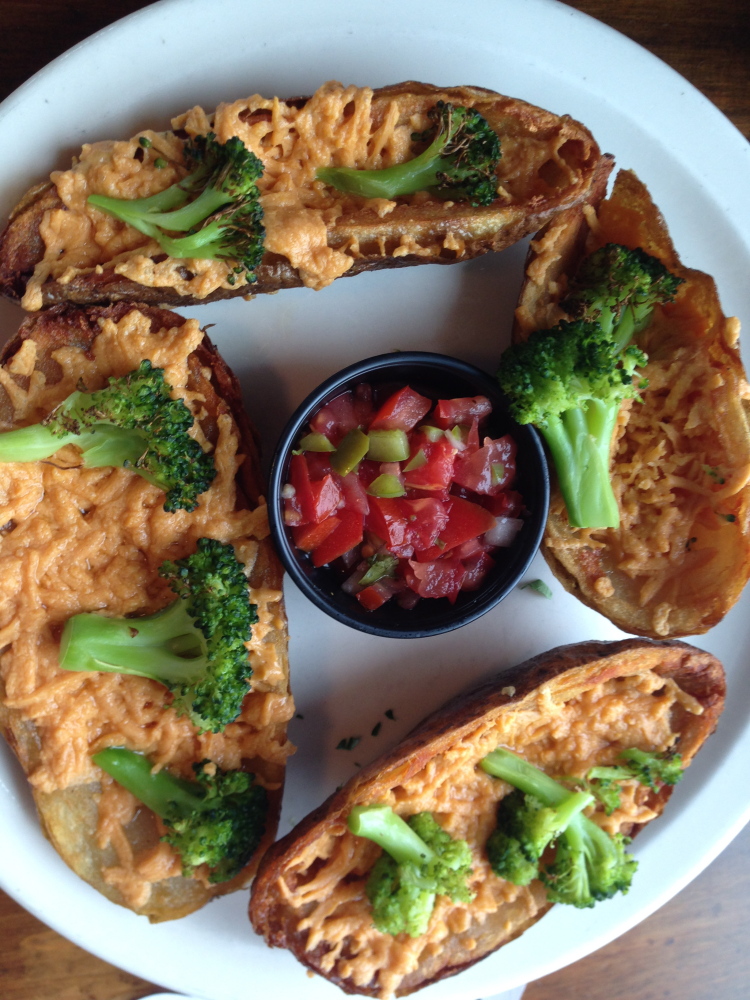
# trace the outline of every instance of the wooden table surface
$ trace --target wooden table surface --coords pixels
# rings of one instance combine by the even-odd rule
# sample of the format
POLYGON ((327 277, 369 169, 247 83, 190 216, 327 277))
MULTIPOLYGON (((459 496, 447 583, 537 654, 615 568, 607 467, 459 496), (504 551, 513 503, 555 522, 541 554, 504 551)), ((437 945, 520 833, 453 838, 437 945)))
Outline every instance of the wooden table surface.
MULTIPOLYGON (((528 986, 523 1000, 747 1000, 750 995, 750 891, 750 830, 748 826, 704 873, 657 913, 613 943, 575 964, 528 986)), ((750 2, 746 0, 579 0, 571 5, 603 21, 652 51, 698 87, 750 140, 750 2)), ((156 988, 89 955, 45 926, 0 892, 0 1000, 138 1000, 156 988)), ((98 29, 148 4, 135 0, 0 0, 0 100, 55 56, 98 29)))

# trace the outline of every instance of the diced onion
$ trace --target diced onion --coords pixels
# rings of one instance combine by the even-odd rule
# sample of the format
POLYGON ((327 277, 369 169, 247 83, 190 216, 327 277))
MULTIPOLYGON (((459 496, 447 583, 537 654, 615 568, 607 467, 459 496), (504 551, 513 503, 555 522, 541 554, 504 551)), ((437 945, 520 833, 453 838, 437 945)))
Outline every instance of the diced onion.
POLYGON ((483 536, 484 540, 487 544, 499 547, 507 547, 511 545, 523 525, 523 520, 518 518, 506 517, 497 517, 495 526, 487 531, 483 536))

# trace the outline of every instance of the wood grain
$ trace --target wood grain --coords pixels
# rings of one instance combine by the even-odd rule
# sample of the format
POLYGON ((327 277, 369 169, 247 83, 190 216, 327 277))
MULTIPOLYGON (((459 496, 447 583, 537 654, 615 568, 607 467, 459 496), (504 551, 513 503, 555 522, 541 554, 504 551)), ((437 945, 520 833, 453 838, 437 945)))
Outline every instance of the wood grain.
MULTIPOLYGON (((620 939, 576 964, 528 986, 525 1000, 748 1000, 750 977, 750 895, 746 888, 750 846, 750 831, 748 827, 706 871, 666 906, 620 939)), ((569 5, 610 25, 653 52, 698 88, 750 139, 750 1, 744 0, 579 0, 569 5)), ((0 892, 0 997, 4 1000, 138 1000, 158 988, 90 956, 45 926, 0 892)), ((142 0, 0 0, 0 100, 64 50, 115 20, 148 5, 142 0)))

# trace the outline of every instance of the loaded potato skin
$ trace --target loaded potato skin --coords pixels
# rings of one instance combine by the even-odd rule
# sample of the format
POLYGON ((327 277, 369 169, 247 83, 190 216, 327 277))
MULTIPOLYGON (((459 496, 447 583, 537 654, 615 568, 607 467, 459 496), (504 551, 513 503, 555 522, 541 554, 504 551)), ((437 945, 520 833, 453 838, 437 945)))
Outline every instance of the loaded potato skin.
POLYGON ((128 141, 94 143, 84 148, 72 170, 55 172, 50 182, 30 190, 16 209, 0 241, 0 291, 32 311, 59 302, 86 304, 133 300, 155 305, 186 305, 301 286, 321 288, 340 276, 423 263, 451 263, 503 248, 541 227, 552 215, 586 197, 600 152, 588 129, 574 120, 477 87, 441 87, 408 82, 376 90, 327 83, 311 97, 284 100, 255 97, 220 105, 210 116, 197 107, 173 120, 174 131, 165 134, 146 131, 128 141), (236 136, 263 161, 264 171, 259 183, 266 248, 252 284, 234 274, 231 261, 169 259, 154 240, 86 203, 90 193, 130 199, 151 196, 184 176, 183 153, 185 142, 211 131, 223 142, 236 136), (497 197, 488 206, 436 197, 425 191, 394 199, 361 197, 342 193, 319 179, 316 170, 333 166, 379 169, 414 157, 414 137, 429 124, 428 112, 441 101, 478 110, 500 139, 501 155, 497 170, 497 197))
MULTIPOLYGON (((630 639, 619 642, 586 642, 545 652, 454 700, 424 720, 405 740, 368 766, 271 848, 262 863, 251 894, 250 920, 271 946, 286 947, 303 963, 347 992, 377 997, 402 996, 462 970, 524 932, 545 914, 551 905, 538 879, 525 886, 514 886, 493 874, 486 858, 486 843, 494 827, 497 806, 511 787, 485 774, 477 765, 498 745, 505 746, 553 776, 582 775, 592 766, 613 763, 626 744, 654 751, 676 746, 686 766, 717 723, 725 697, 722 665, 711 655, 684 643, 630 639), (417 938, 383 935, 374 928, 364 884, 380 851, 369 841, 351 835, 346 819, 354 807, 383 803, 405 818, 429 810, 451 836, 467 840, 472 850, 474 901, 455 904, 439 896, 427 933, 417 938)), ((656 790, 639 788, 623 796, 623 806, 609 817, 593 814, 608 833, 632 835, 661 813, 672 789, 665 785, 656 790)))

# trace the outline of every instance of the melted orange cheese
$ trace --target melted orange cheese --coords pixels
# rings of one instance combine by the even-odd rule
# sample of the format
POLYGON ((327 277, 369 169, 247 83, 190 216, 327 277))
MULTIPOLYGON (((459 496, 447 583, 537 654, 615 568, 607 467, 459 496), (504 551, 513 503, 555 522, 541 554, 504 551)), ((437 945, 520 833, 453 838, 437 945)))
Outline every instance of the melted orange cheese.
MULTIPOLYGON (((439 896, 427 933, 417 938, 382 934, 373 926, 365 888, 367 875, 380 851, 371 841, 353 836, 343 824, 333 825, 320 836, 306 843, 280 876, 277 885, 280 896, 297 914, 297 931, 306 934, 306 951, 324 950, 316 956, 323 969, 362 987, 375 988, 381 998, 391 997, 411 973, 450 944, 451 939, 507 911, 509 926, 520 927, 546 903, 537 881, 526 887, 515 886, 493 875, 483 849, 495 826, 497 803, 511 788, 478 768, 479 760, 500 744, 516 751, 552 775, 582 775, 593 765, 613 764, 623 746, 663 751, 675 744, 672 717, 675 706, 696 714, 702 713, 701 705, 672 682, 649 670, 589 686, 556 687, 555 697, 545 684, 515 705, 485 719, 447 751, 431 758, 419 772, 386 792, 378 791, 378 800, 405 816, 428 810, 454 838, 466 840, 472 849, 472 903, 456 903, 439 896)), ((596 811, 592 817, 610 832, 627 831, 636 823, 646 823, 656 815, 647 803, 648 791, 634 781, 624 786, 621 805, 609 818, 596 811)), ((477 948, 476 939, 470 938, 468 949, 477 948)))
MULTIPOLYGON (((327 246, 327 229, 343 211, 342 198, 314 178, 317 168, 331 164, 376 169, 408 158, 413 128, 425 121, 400 123, 397 105, 393 101, 377 126, 372 121, 373 90, 327 83, 302 107, 258 95, 221 106, 210 117, 199 106, 172 120, 173 127, 193 136, 213 131, 221 143, 235 135, 264 162, 264 172, 259 182, 264 218, 266 250, 286 257, 299 271, 305 286, 323 288, 352 267, 353 255, 327 246)), ((235 287, 231 264, 215 260, 164 261, 158 243, 86 203, 92 192, 125 199, 144 197, 165 189, 182 176, 182 142, 171 133, 159 134, 147 131, 127 141, 86 144, 72 169, 51 174, 64 208, 46 212, 40 231, 47 250, 26 290, 23 306, 31 311, 41 307, 41 285, 50 275, 65 283, 83 271, 107 264, 118 274, 149 287, 169 287, 196 298, 204 298, 218 289, 235 287), (152 142, 147 150, 138 142, 142 135, 152 142), (169 163, 160 169, 155 163, 169 163)), ((395 204, 378 198, 372 207, 382 218, 395 204)))
MULTIPOLYGON (((61 670, 58 664, 59 633, 67 618, 79 612, 103 611, 114 616, 151 613, 169 604, 174 595, 157 573, 161 562, 193 553, 197 538, 208 537, 232 543, 249 576, 268 527, 264 503, 254 510, 236 509, 235 476, 242 460, 238 430, 230 416, 219 416, 214 455, 217 476, 195 511, 164 512, 162 491, 127 469, 80 467, 80 453, 71 445, 46 462, 3 465, 0 483, 0 674, 5 708, 33 725, 37 743, 35 759, 24 761, 31 783, 44 794, 102 779, 90 756, 105 746, 125 745, 148 755, 154 763, 190 777, 193 763, 208 758, 226 769, 238 769, 251 759, 281 768, 291 750, 284 731, 293 711, 283 654, 272 639, 285 626, 281 592, 253 589, 249 597, 257 606, 259 620, 247 649, 253 684, 239 719, 220 733, 199 734, 187 718, 173 711, 166 688, 145 678, 61 670)), ((28 339, 2 376, 18 424, 38 421, 82 382, 90 391, 106 384, 107 377, 133 371, 144 357, 163 369, 174 393, 199 413, 202 399, 188 389, 188 358, 203 336, 196 320, 152 334, 149 319, 134 309, 117 323, 106 319, 89 352, 72 346, 58 348, 52 355, 62 371, 60 380, 51 385, 34 365, 36 345, 28 339)), ((124 829, 133 817, 135 802, 129 794, 108 781, 99 804, 99 843, 113 846, 119 862, 106 876, 131 902, 142 903, 154 881, 179 872, 179 861, 165 844, 147 860, 134 856, 124 829)))

